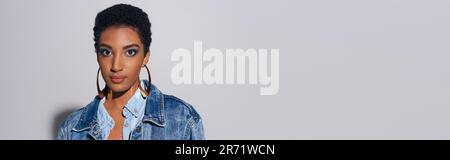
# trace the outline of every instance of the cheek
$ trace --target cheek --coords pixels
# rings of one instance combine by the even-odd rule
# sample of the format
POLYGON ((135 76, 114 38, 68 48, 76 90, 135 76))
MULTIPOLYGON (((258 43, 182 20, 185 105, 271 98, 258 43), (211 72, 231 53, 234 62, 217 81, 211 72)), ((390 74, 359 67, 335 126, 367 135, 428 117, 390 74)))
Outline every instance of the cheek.
POLYGON ((100 68, 102 73, 105 73, 109 71, 110 69, 110 62, 108 62, 108 61, 104 59, 100 59, 98 62, 100 68))
POLYGON ((132 65, 134 66, 130 66, 130 68, 129 72, 133 78, 133 79, 137 79, 139 77, 140 71, 141 70, 140 65, 132 65))
POLYGON ((103 58, 99 58, 98 61, 98 62, 100 69, 101 73, 100 74, 105 82, 108 83, 110 82, 110 79, 108 78, 110 74, 111 64, 108 59, 103 58))
POLYGON ((139 76, 141 68, 142 62, 142 60, 132 60, 132 61, 130 60, 128 64, 127 62, 127 73, 129 77, 133 80, 137 80, 139 76))

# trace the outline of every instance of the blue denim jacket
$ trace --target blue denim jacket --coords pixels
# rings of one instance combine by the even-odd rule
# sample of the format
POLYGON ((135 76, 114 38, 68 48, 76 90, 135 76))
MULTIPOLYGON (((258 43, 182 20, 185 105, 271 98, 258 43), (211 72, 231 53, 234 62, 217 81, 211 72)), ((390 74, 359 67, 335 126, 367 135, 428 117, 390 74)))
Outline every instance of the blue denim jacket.
MULTIPOLYGON (((152 84, 150 96, 146 100, 144 115, 141 121, 132 132, 129 140, 201 140, 205 139, 201 117, 200 116, 191 105, 174 96, 164 94, 153 85, 152 84)), ((93 101, 86 106, 70 114, 62 124, 57 135, 56 139, 61 140, 96 140, 101 139, 101 132, 97 116, 98 107, 101 99, 97 96, 96 96, 93 101)))

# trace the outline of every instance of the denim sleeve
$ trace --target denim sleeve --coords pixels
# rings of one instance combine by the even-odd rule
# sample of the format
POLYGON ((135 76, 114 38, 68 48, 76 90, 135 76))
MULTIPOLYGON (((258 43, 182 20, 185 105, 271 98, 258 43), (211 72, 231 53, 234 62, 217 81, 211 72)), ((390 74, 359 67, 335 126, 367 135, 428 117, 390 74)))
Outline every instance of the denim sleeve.
POLYGON ((190 140, 206 140, 204 133, 204 129, 203 126, 202 121, 199 117, 198 119, 194 119, 194 121, 190 127, 190 130, 189 128, 190 133, 188 133, 190 136, 190 140))
POLYGON ((60 127, 57 134, 56 139, 57 140, 68 140, 68 134, 66 124, 68 122, 64 122, 60 127))

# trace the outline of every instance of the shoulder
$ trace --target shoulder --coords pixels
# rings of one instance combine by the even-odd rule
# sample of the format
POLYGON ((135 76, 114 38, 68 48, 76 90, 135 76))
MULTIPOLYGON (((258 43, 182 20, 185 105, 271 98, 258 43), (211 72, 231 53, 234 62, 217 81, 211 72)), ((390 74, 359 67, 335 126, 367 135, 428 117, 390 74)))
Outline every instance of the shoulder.
POLYGON ((164 108, 167 121, 168 130, 174 131, 171 133, 178 133, 180 137, 174 139, 205 139, 204 134, 202 120, 201 116, 199 114, 192 105, 177 97, 170 95, 164 95, 164 108))
POLYGON ((69 114, 68 115, 60 126, 61 129, 65 129, 68 131, 72 130, 83 118, 85 119, 90 117, 86 117, 87 113, 89 115, 95 108, 95 98, 94 100, 90 102, 90 103, 83 107, 74 111, 69 114))
POLYGON ((82 109, 79 109, 70 113, 64 120, 61 124, 58 130, 58 132, 56 138, 58 140, 66 140, 71 139, 70 133, 72 129, 73 128, 74 128, 78 121, 79 121, 81 113, 82 113, 84 108, 80 108, 82 109))
POLYGON ((72 112, 67 116, 66 117, 62 124, 61 123, 61 128, 66 128, 68 129, 73 127, 79 120, 82 113, 85 109, 87 107, 82 107, 84 108, 81 108, 72 112))
POLYGON ((177 97, 172 95, 168 95, 164 94, 163 96, 164 102, 164 107, 166 114, 174 114, 180 116, 186 116, 189 118, 191 118, 196 121, 200 120, 201 118, 199 114, 193 106, 185 101, 177 97))

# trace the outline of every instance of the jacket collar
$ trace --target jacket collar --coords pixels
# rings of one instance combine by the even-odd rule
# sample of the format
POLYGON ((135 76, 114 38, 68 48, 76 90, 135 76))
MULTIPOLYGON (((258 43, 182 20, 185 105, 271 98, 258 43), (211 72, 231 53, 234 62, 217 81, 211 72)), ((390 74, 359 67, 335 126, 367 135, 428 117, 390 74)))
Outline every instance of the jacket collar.
MULTIPOLYGON (((149 97, 146 98, 146 103, 144 116, 142 122, 149 122, 153 123, 158 126, 163 127, 165 126, 164 101, 164 96, 159 89, 155 86, 151 84, 151 91, 149 97)), ((93 101, 88 104, 83 110, 77 123, 71 130, 78 132, 83 131, 89 129, 89 134, 98 140, 99 136, 100 130, 99 132, 100 127, 98 126, 97 117, 97 112, 99 104, 101 100, 97 95, 93 101)), ((144 79, 144 84, 147 85, 148 81, 144 79)), ((146 86, 142 87, 146 89, 146 86)))
MULTIPOLYGON (((151 122, 161 127, 165 127, 165 123, 164 102, 164 96, 162 92, 155 86, 151 85, 150 89, 151 91, 148 99, 148 97, 147 96, 145 111, 143 119, 143 122, 151 122)), ((145 88, 147 88, 148 81, 144 79, 145 88)))

